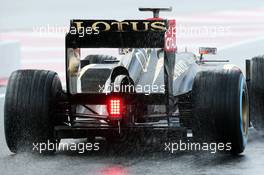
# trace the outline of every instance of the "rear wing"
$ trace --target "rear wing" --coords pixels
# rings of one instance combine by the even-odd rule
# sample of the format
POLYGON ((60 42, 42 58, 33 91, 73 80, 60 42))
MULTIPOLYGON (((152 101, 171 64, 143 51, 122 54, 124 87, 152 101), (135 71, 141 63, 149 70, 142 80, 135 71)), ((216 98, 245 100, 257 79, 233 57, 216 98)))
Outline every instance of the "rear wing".
MULTIPOLYGON (((148 96, 144 94, 122 94, 125 96, 129 96, 129 98, 134 98, 141 99, 150 104, 155 104, 166 103, 168 109, 172 109, 174 104, 173 97, 173 76, 175 59, 176 45, 176 35, 175 20, 164 20, 156 19, 154 20, 127 20, 123 21, 107 20, 72 20, 69 33, 66 36, 66 49, 69 48, 160 48, 164 50, 164 74, 165 94, 152 94, 148 96)), ((106 95, 104 94, 70 94, 68 90, 71 103, 101 104, 105 103, 106 95)), ((66 67, 68 67, 67 55, 67 50, 66 52, 66 67)), ((66 79, 68 79, 68 73, 66 70, 66 79)), ((67 81, 67 89, 69 89, 69 84, 67 81)))
POLYGON ((77 48, 164 48, 164 35, 168 28, 168 24, 167 20, 127 20, 123 21, 107 20, 71 20, 70 30, 66 37, 66 47, 77 48))

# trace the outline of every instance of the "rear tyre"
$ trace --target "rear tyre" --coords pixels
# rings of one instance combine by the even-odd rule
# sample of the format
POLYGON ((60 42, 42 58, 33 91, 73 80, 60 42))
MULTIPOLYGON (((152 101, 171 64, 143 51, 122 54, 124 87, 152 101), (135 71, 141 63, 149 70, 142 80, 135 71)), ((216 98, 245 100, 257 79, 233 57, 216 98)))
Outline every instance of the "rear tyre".
POLYGON ((196 75, 193 87, 192 95, 193 115, 193 129, 194 137, 199 139, 200 142, 225 143, 225 151, 230 151, 235 154, 243 153, 247 142, 248 135, 249 115, 248 106, 249 108, 248 99, 248 95, 246 82, 242 73, 238 68, 231 68, 233 69, 228 69, 200 72, 196 75))
MULTIPOLYGON (((4 115, 4 119, 5 135, 8 148, 9 147, 10 151, 14 153, 26 151, 32 151, 33 147, 33 144, 42 143, 56 143, 56 139, 54 137, 54 123, 53 125, 55 111, 56 99, 57 94, 62 90, 61 83, 58 76, 55 72, 42 70, 19 70, 12 73, 9 79, 6 92, 4 115)), ((45 152, 53 152, 56 148, 49 150, 45 152)))
POLYGON ((117 61, 117 58, 112 56, 106 55, 89 55, 82 60, 81 61, 81 68, 82 68, 87 65, 92 64, 105 64, 115 62, 117 61))
POLYGON ((251 60, 250 85, 250 114, 252 123, 254 127, 258 130, 264 130, 264 56, 258 56, 260 57, 255 57, 251 60))

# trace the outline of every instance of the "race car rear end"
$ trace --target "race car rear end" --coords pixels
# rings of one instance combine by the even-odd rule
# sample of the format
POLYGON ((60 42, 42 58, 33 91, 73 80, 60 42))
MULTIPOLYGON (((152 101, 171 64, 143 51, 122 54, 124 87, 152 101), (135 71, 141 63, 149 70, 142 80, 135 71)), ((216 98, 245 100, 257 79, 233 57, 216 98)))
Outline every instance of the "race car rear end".
POLYGON ((69 116, 70 127, 66 125, 62 126, 56 126, 55 129, 58 137, 72 137, 72 135, 79 137, 90 135, 94 136, 100 135, 112 138, 111 134, 118 135, 129 132, 143 129, 160 130, 183 129, 178 127, 172 127, 168 124, 170 107, 173 106, 168 96, 173 96, 171 87, 173 82, 172 71, 169 67, 163 67, 158 76, 163 76, 156 84, 158 91, 145 93, 144 88, 148 79, 151 79, 148 72, 143 68, 154 67, 156 63, 151 63, 152 55, 153 54, 167 61, 166 65, 173 65, 176 50, 174 25, 176 21, 158 20, 132 20, 119 22, 108 20, 73 20, 71 24, 73 28, 87 28, 91 26, 101 28, 99 35, 86 35, 82 38, 77 35, 69 33, 66 37, 66 51, 67 83, 67 91, 65 95, 65 102, 70 104, 69 114, 64 116, 64 121, 69 116), (121 54, 126 59, 118 59, 100 55, 89 55, 83 59, 78 58, 83 48, 117 48, 121 54), (91 91, 92 87, 86 89, 82 87, 94 84, 94 91, 91 91), (158 113, 150 109, 159 107, 158 113), (80 60, 75 66, 73 60, 80 60), (143 89, 140 93, 138 89, 140 85, 143 89), (76 67, 75 71, 71 67, 76 67), (127 49, 127 53, 123 52, 127 49))
POLYGON ((176 20, 166 20, 157 17, 157 9, 145 9, 154 11, 154 18, 146 20, 127 20, 123 21, 105 20, 71 20, 70 30, 65 39, 66 90, 63 90, 57 74, 53 71, 37 70, 17 70, 10 77, 7 89, 5 105, 5 129, 7 145, 13 153, 25 149, 30 150, 34 142, 50 142, 57 143, 64 138, 93 138, 98 136, 105 137, 108 141, 119 140, 135 137, 134 133, 145 132, 174 136, 186 137, 188 133, 199 142, 213 142, 226 144, 230 143, 233 147, 229 151, 236 154, 243 152, 246 146, 250 121, 249 114, 249 98, 247 85, 249 83, 239 68, 233 65, 223 64, 216 60, 214 64, 207 64, 211 62, 203 59, 203 54, 216 53, 216 49, 202 48, 200 59, 192 53, 177 53, 176 42, 176 20), (105 52, 111 53, 114 48, 116 55, 101 53, 105 52), (82 51, 88 49, 87 53, 82 51))

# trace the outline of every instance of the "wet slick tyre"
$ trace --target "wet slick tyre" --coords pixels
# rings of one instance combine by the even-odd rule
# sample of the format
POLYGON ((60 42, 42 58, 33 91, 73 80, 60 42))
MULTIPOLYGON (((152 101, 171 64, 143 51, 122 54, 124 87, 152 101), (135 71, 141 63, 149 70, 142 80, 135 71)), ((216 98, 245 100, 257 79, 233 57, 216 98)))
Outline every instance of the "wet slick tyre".
POLYGON ((264 56, 260 56, 252 58, 251 62, 251 66, 250 71, 251 69, 250 76, 250 110, 251 114, 250 115, 252 120, 251 120, 253 125, 257 130, 264 131, 264 56))
MULTIPOLYGON (((42 143, 55 143, 53 120, 57 93, 62 90, 61 83, 58 76, 55 72, 42 70, 19 70, 12 73, 9 79, 6 91, 4 114, 4 122, 6 143, 12 153, 22 152, 32 152, 33 148, 33 144, 42 143)), ((50 150, 45 152, 48 153, 52 152, 55 150, 50 150)))
POLYGON ((248 102, 248 95, 245 78, 239 69, 234 67, 226 69, 202 71, 197 74, 194 81, 192 94, 193 116, 193 133, 195 138, 198 138, 198 142, 215 143, 225 145, 225 149, 217 150, 224 151, 230 151, 234 154, 238 154, 243 152, 247 143, 249 119, 248 102))

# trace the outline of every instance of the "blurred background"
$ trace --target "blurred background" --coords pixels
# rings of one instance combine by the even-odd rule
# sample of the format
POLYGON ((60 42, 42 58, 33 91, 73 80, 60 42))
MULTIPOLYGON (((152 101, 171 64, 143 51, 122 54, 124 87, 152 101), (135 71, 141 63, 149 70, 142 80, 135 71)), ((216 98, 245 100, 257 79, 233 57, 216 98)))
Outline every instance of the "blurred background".
POLYGON ((1 62, 0 75, 0 85, 5 85, 8 77, 12 70, 21 68, 50 69, 58 72, 61 78, 65 80, 64 59, 64 38, 69 26, 70 19, 78 18, 83 19, 144 19, 152 16, 152 13, 146 13, 138 12, 138 7, 173 7, 173 12, 169 13, 161 13, 161 17, 177 19, 177 41, 178 51, 191 51, 197 53, 199 46, 218 47, 218 55, 214 56, 214 59, 230 59, 232 63, 239 65, 244 70, 244 60, 260 54, 264 54, 264 0, 243 0, 237 1, 223 0, 219 1, 203 0, 196 1, 186 0, 162 0, 158 1, 142 0, 123 0, 105 1, 101 0, 91 1, 83 1, 79 0, 71 1, 61 1, 47 0, 43 1, 29 0, 18 1, 12 0, 5 1, 0 0, 1 4, 0 9, 0 58, 1 62))

